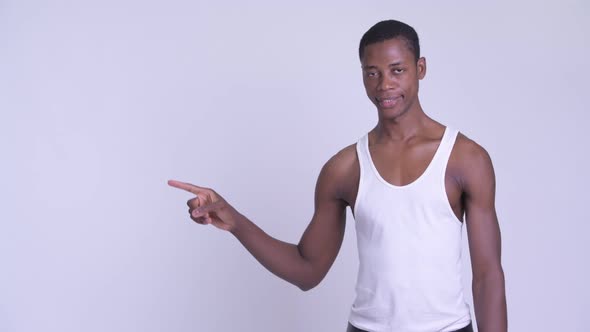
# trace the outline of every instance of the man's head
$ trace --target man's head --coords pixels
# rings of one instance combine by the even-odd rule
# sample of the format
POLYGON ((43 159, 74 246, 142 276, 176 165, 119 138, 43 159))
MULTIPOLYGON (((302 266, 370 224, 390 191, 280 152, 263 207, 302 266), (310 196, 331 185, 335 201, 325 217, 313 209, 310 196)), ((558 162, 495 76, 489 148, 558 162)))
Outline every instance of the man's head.
POLYGON ((380 119, 396 119, 412 110, 419 113, 421 109, 418 98, 419 81, 426 75, 426 60, 420 56, 418 37, 414 29, 406 24, 391 20, 377 23, 364 34, 360 42, 359 53, 363 74, 363 81, 367 95, 377 108, 380 119))
POLYGON ((359 48, 359 57, 362 61, 366 46, 377 43, 396 38, 398 38, 405 41, 408 48, 414 55, 416 62, 420 57, 420 48, 418 35, 412 27, 402 22, 394 20, 388 20, 379 22, 370 28, 361 38, 359 48))

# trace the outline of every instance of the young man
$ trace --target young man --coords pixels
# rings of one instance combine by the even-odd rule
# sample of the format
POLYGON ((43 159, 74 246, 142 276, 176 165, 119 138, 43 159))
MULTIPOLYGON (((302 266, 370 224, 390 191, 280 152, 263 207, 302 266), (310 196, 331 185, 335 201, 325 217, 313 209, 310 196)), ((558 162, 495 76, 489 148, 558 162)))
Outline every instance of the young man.
POLYGON ((422 110, 418 96, 419 81, 426 75, 426 61, 420 54, 418 37, 413 28, 401 22, 391 20, 378 23, 366 32, 361 40, 359 50, 366 93, 378 110, 377 126, 356 143, 343 149, 326 163, 319 174, 315 195, 315 212, 298 245, 283 242, 271 237, 237 211, 214 190, 172 180, 169 185, 192 192, 196 197, 188 201, 191 218, 199 224, 210 224, 232 233, 257 260, 273 273, 304 290, 312 289, 324 278, 339 252, 345 228, 346 207, 350 205, 355 218, 360 262, 356 288, 357 294, 350 313, 348 331, 398 331, 403 332, 472 331, 470 311, 463 297, 461 279, 461 233, 464 215, 467 226, 473 273, 473 295, 479 332, 498 332, 507 330, 504 278, 500 260, 500 234, 495 208, 495 176, 490 158, 484 149, 463 135, 429 118, 422 110))

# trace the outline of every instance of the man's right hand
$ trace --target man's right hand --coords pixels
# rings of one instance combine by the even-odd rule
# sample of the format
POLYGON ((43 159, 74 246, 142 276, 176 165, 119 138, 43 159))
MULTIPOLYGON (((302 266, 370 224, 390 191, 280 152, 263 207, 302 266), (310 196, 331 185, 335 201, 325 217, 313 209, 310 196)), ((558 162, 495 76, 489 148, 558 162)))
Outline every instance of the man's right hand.
POLYGON ((169 179, 168 184, 173 187, 185 190, 197 196, 187 201, 189 208, 189 212, 191 219, 200 224, 206 225, 211 224, 220 229, 232 232, 236 227, 240 214, 218 194, 214 190, 197 186, 192 184, 169 179))

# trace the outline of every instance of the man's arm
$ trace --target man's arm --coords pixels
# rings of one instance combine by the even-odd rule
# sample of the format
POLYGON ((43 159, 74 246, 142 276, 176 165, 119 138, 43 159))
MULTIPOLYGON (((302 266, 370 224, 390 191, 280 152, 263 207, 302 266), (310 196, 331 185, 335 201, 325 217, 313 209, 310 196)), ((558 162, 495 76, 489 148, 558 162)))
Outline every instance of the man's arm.
POLYGON ((315 194, 315 212, 298 245, 287 243, 271 237, 247 218, 242 215, 213 190, 175 181, 168 182, 172 186, 193 192, 197 197, 189 202, 193 220, 203 224, 212 224, 217 227, 231 232, 258 261, 272 273, 305 291, 314 287, 324 278, 335 259, 341 246, 345 230, 346 204, 341 198, 341 188, 346 170, 343 166, 340 158, 337 154, 324 166, 318 178, 315 194))
POLYGON ((473 274, 473 282, 472 286, 475 310, 479 332, 502 332, 507 331, 507 316, 504 275, 501 263, 501 245, 500 232, 495 207, 495 176, 491 160, 487 152, 473 141, 467 140, 463 156, 464 160, 463 183, 465 203, 466 222, 473 274))

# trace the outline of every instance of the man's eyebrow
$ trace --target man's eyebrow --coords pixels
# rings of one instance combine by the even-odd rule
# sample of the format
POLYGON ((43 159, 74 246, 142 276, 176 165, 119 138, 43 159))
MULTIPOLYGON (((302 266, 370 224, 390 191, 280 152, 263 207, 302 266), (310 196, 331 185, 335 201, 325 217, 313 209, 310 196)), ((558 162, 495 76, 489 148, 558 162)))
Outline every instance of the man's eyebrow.
POLYGON ((363 66, 362 69, 364 70, 373 69, 377 69, 377 66, 371 65, 367 66, 363 66))
MULTIPOLYGON (((365 70, 374 69, 378 69, 378 67, 374 65, 369 65, 367 66, 363 66, 362 69, 365 70)), ((389 67, 393 67, 398 66, 403 64, 403 62, 401 61, 397 61, 399 62, 396 62, 389 64, 389 67)))

